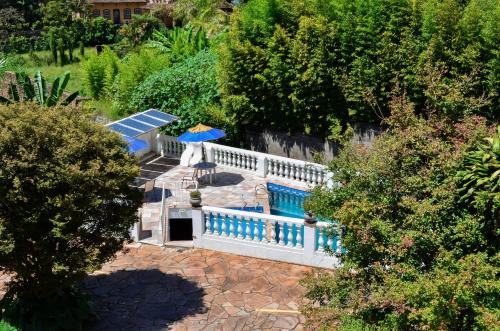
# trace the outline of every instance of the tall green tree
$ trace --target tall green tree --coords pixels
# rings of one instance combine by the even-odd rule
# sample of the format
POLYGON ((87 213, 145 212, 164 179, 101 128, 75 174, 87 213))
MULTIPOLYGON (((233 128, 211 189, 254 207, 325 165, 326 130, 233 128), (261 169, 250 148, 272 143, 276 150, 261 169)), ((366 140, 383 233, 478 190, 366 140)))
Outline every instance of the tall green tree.
POLYGON ((1 318, 24 330, 81 330, 82 321, 89 318, 89 308, 85 300, 74 287, 75 283, 82 280, 88 272, 97 270, 123 247, 123 243, 129 239, 129 230, 137 219, 137 209, 141 202, 141 193, 128 185, 139 174, 139 168, 134 157, 128 154, 126 144, 119 136, 93 121, 90 116, 67 107, 47 107, 29 103, 16 103, 8 106, 0 105, 0 272, 12 274, 12 280, 7 284, 7 292, 0 302, 1 318))
POLYGON ((223 103, 229 112, 236 115, 241 126, 253 126, 257 128, 269 125, 276 130, 304 133, 334 138, 349 130, 349 123, 355 121, 379 122, 390 115, 390 101, 393 94, 405 93, 415 105, 415 112, 425 115, 428 108, 432 108, 440 115, 458 120, 465 115, 477 114, 498 121, 499 107, 499 59, 498 44, 492 41, 499 38, 500 4, 498 0, 444 1, 431 0, 419 1, 393 0, 329 0, 325 1, 251 0, 236 9, 232 17, 229 32, 221 51, 220 76, 223 103))

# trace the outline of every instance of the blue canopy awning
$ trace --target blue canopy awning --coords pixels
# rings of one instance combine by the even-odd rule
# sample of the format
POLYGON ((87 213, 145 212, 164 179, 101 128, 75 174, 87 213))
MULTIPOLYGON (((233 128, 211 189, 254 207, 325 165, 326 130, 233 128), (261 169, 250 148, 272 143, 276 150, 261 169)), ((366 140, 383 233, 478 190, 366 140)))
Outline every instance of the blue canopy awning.
POLYGON ((146 141, 139 139, 130 137, 123 135, 121 136, 127 141, 128 147, 128 151, 131 153, 135 153, 148 147, 149 145, 146 141))

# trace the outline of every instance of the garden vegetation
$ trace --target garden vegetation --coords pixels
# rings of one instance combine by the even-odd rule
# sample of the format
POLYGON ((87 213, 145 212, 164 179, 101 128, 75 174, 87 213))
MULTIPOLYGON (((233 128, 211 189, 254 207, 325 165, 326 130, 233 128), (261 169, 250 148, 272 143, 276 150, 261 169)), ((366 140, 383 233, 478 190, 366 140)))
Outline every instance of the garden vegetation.
POLYGON ((433 115, 426 119, 415 114, 414 105, 401 99, 392 102, 392 116, 386 120, 390 130, 382 134, 375 142, 373 147, 346 146, 330 166, 335 184, 316 189, 311 202, 316 216, 333 221, 331 232, 341 233, 344 253, 341 258, 343 265, 332 273, 318 272, 306 278, 307 296, 312 302, 304 309, 313 328, 325 326, 342 330, 492 330, 500 326, 499 311, 500 283, 498 279, 500 267, 498 256, 500 211, 500 126, 497 132, 480 116, 467 116, 456 122, 433 115))
POLYGON ((142 200, 142 194, 128 185, 138 174, 139 168, 134 157, 128 154, 126 144, 120 136, 93 122, 89 116, 74 109, 61 106, 47 107, 31 103, 14 103, 8 106, 0 105, 0 272, 12 275, 11 281, 7 285, 7 292, 0 302, 0 319, 6 321, 22 330, 78 330, 92 315, 87 299, 75 286, 76 282, 83 280, 87 273, 99 269, 103 264, 111 259, 129 238, 129 230, 137 219, 137 210, 142 200))

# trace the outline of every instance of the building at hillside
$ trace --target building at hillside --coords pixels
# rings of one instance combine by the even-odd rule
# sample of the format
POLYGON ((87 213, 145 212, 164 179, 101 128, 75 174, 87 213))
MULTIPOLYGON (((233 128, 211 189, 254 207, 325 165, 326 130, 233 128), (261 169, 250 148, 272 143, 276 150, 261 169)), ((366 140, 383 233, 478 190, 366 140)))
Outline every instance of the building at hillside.
POLYGON ((128 23, 132 19, 132 15, 141 15, 149 10, 148 5, 148 0, 92 0, 88 1, 92 4, 92 13, 93 17, 98 17, 100 16, 110 20, 115 24, 121 24, 128 23))

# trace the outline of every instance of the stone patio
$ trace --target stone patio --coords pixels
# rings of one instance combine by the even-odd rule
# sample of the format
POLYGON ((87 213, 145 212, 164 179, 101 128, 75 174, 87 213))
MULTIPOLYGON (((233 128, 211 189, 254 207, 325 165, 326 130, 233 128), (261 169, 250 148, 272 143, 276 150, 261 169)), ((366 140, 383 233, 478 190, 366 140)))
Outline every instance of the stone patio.
POLYGON ((83 286, 92 294, 94 308, 100 319, 90 326, 89 330, 303 330, 304 317, 298 311, 305 289, 298 283, 312 268, 197 249, 176 249, 137 244, 129 247, 127 253, 120 253, 114 261, 107 264, 98 272, 88 277, 83 286))
MULTIPOLYGON (((199 178, 199 190, 202 196, 202 205, 217 207, 251 207, 259 205, 264 207, 264 212, 269 214, 269 199, 267 191, 267 183, 270 182, 306 191, 312 187, 304 183, 277 178, 262 178, 251 172, 231 167, 217 166, 217 172, 211 185, 208 180, 208 174, 199 178)), ((174 190, 175 186, 179 186, 183 178, 192 176, 194 168, 179 166, 177 158, 154 156, 141 164, 141 173, 143 177, 138 182, 142 184, 147 180, 155 179, 155 191, 142 206, 142 224, 144 230, 153 232, 152 237, 140 239, 145 242, 152 243, 157 242, 161 206, 162 188, 165 187, 166 193, 166 205, 170 208, 191 208, 189 201, 189 191, 194 190, 194 184, 183 190, 174 190)))

